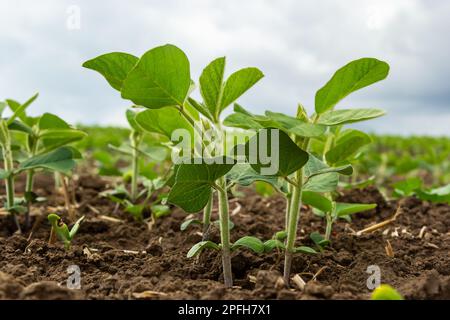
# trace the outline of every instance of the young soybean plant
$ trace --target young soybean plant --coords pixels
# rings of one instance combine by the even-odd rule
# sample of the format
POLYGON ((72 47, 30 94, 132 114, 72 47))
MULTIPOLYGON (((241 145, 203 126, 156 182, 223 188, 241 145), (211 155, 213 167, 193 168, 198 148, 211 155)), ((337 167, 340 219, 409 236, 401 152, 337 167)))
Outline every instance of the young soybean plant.
MULTIPOLYGON (((311 152, 311 145, 314 140, 325 141, 327 136, 327 132, 334 131, 336 126, 372 119, 383 115, 384 111, 377 109, 353 109, 335 110, 336 105, 347 96, 353 92, 386 78, 390 69, 387 63, 371 58, 363 58, 349 63, 337 71, 327 84, 316 93, 315 104, 315 112, 310 118, 301 104, 298 108, 296 117, 268 111, 263 115, 254 115, 244 109, 240 105, 235 105, 235 113, 225 119, 225 125, 247 129, 275 128, 281 130, 279 148, 281 169, 275 176, 283 178, 288 184, 278 189, 285 192, 287 200, 286 223, 287 238, 285 246, 284 280, 289 283, 292 260, 292 255, 296 252, 295 245, 301 203, 309 204, 326 212, 331 212, 329 204, 320 194, 333 192, 337 188, 339 174, 351 174, 353 170, 346 158, 355 152, 353 143, 360 147, 362 138, 355 134, 336 142, 333 148, 327 147, 324 162, 311 152), (283 152, 285 148, 291 152, 283 152), (330 167, 327 162, 334 165, 330 167)), ((252 165, 257 171, 259 166, 252 165)))
POLYGON ((1 120, 1 132, 0 137, 5 167, 1 175, 5 180, 7 192, 7 199, 6 208, 12 215, 19 230, 21 230, 16 214, 25 212, 25 226, 29 228, 29 221, 30 207, 37 195, 33 192, 33 178, 36 170, 44 170, 69 174, 75 165, 75 160, 81 157, 80 153, 73 148, 65 145, 81 139, 86 136, 84 132, 74 129, 61 119, 54 115, 47 113, 39 117, 27 117, 26 108, 37 98, 37 94, 22 105, 14 100, 8 99, 4 105, 8 105, 13 113, 10 118, 1 120), (23 172, 27 172, 27 180, 23 200, 15 198, 14 183, 14 177, 23 172), (24 145, 13 145, 13 132, 19 132, 25 135, 24 145), (25 155, 14 156, 13 150, 22 151, 25 155), (14 162, 19 162, 18 166, 14 167, 14 162))
POLYGON ((70 249, 71 243, 79 229, 81 223, 85 217, 83 216, 75 222, 71 229, 69 230, 68 226, 62 221, 61 217, 56 214, 49 214, 47 218, 50 223, 52 227, 49 242, 53 242, 54 235, 56 235, 64 244, 65 249, 68 250, 70 249))
MULTIPOLYGON (((184 52, 172 45, 165 45, 149 50, 140 59, 129 54, 116 52, 103 55, 84 63, 85 67, 93 69, 101 73, 113 87, 121 92, 121 96, 137 105, 148 109, 138 114, 136 120, 140 127, 147 131, 161 133, 171 138, 175 130, 182 128, 187 130, 191 137, 199 130, 195 123, 201 117, 221 132, 220 113, 246 91, 262 77, 261 72, 253 67, 240 70, 231 75, 227 81, 223 82, 225 62, 224 58, 217 59, 206 68, 200 80, 201 88, 204 104, 197 103, 188 97, 194 88, 190 73, 190 64, 184 52)), ((189 212, 196 212, 204 208, 211 200, 213 187, 218 192, 225 282, 227 286, 232 286, 230 255, 228 204, 225 175, 233 166, 234 162, 226 163, 196 164, 192 165, 182 164, 176 167, 175 181, 168 200, 189 212)), ((193 156, 198 158, 206 155, 196 150, 193 156)), ((226 159, 220 154, 209 154, 206 156, 226 159)), ((204 222, 209 223, 208 210, 207 208, 204 222)), ((181 155, 186 158, 188 154, 181 155)))

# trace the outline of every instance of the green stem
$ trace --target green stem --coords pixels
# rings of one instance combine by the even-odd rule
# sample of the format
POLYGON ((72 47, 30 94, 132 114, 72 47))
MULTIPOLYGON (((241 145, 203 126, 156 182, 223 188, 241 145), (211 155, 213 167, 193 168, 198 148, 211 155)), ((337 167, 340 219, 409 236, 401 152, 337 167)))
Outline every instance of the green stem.
POLYGON ((4 163, 4 167, 5 171, 12 173, 5 180, 7 199, 7 210, 11 215, 16 225, 19 232, 21 233, 21 229, 16 213, 11 209, 14 205, 15 192, 14 187, 14 176, 12 172, 14 169, 13 161, 12 152, 9 145, 3 147, 4 163))
POLYGON ((213 193, 211 193, 211 195, 207 204, 203 212, 203 239, 201 240, 205 241, 209 240, 209 231, 210 225, 211 215, 213 204, 213 193))
MULTIPOLYGON (((26 182, 25 193, 29 195, 30 195, 33 190, 34 178, 34 170, 28 170, 26 174, 26 182)), ((32 205, 31 200, 28 200, 27 203, 27 210, 25 214, 25 227, 28 229, 30 226, 30 219, 31 203, 32 205)))
POLYGON ((292 185, 290 184, 288 184, 288 193, 286 196, 286 201, 285 220, 285 229, 286 233, 288 231, 289 221, 290 212, 291 208, 292 192, 292 185))
POLYGON ((139 132, 132 130, 130 138, 132 150, 132 168, 131 187, 131 191, 130 196, 133 203, 136 201, 138 192, 138 188, 139 166, 139 153, 138 149, 141 141, 141 135, 139 132))
POLYGON ((226 190, 226 183, 225 176, 219 179, 221 187, 218 191, 219 216, 220 220, 220 229, 222 249, 222 261, 223 267, 224 283, 226 287, 231 287, 233 284, 231 262, 230 236, 229 221, 229 215, 228 198, 226 190))
POLYGON ((297 173, 297 185, 293 187, 292 197, 291 202, 289 215, 289 219, 287 233, 287 237, 285 254, 284 275, 285 284, 289 284, 289 280, 291 271, 292 259, 293 254, 295 245, 295 241, 297 236, 297 230, 300 211, 301 207, 301 203, 303 176, 303 169, 300 169, 297 173))
POLYGON ((333 222, 333 218, 331 217, 331 213, 326 213, 326 227, 325 238, 326 240, 330 240, 332 229, 333 222))

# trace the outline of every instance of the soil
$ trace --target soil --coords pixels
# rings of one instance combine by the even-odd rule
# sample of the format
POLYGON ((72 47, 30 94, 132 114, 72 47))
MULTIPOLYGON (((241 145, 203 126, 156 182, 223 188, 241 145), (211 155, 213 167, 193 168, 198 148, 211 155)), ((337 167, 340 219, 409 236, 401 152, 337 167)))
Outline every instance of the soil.
MULTIPOLYGON (((228 290, 222 285, 221 260, 218 252, 206 251, 197 259, 187 259, 186 254, 191 246, 202 239, 200 226, 193 226, 182 233, 180 225, 188 215, 175 207, 169 216, 158 219, 154 225, 136 222, 108 199, 98 197, 98 193, 111 187, 111 182, 95 176, 83 175, 76 177, 75 186, 76 210, 77 216, 86 216, 70 250, 66 251, 60 242, 49 244, 50 227, 46 218, 47 213, 57 212, 65 216, 64 199, 60 192, 54 192, 53 176, 39 175, 36 181, 36 193, 47 198, 46 202, 34 206, 32 220, 35 226, 33 233, 16 234, 10 218, 5 215, 0 216, 0 299, 369 299, 371 291, 367 288, 368 268, 372 264, 380 267, 382 283, 390 284, 408 299, 450 299, 450 232, 450 206, 423 202, 414 198, 388 201, 373 187, 361 190, 342 191, 339 201, 352 202, 378 203, 378 208, 355 216, 350 224, 343 220, 336 223, 333 230, 331 247, 316 255, 299 254, 294 257, 292 275, 298 274, 307 284, 301 288, 294 284, 287 289, 281 281, 283 254, 279 252, 260 255, 244 250, 234 251, 232 259, 235 286, 228 290), (70 275, 67 268, 76 264, 81 270, 81 289, 68 289, 66 283, 70 275), (359 235, 354 232, 390 218, 399 211, 397 220, 377 231, 359 235), (389 242, 394 255, 388 256, 385 248, 389 242)), ((281 196, 263 198, 250 189, 243 189, 245 196, 231 199, 232 220, 236 226, 231 230, 233 241, 247 234, 270 240, 276 231, 283 230, 285 202, 281 196)), ((313 246, 308 235, 314 231, 324 232, 324 222, 303 206, 300 220, 297 244, 313 246)), ((212 240, 219 241, 219 230, 211 230, 212 240)), ((18 180, 17 190, 23 190, 23 181, 18 180)), ((213 219, 218 219, 214 208, 213 219)))

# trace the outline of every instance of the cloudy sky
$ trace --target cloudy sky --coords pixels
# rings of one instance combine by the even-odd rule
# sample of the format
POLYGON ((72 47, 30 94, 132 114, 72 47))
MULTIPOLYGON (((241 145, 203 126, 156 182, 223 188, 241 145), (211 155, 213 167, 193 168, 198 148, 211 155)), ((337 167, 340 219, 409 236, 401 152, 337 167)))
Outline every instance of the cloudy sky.
POLYGON ((0 99, 11 98, 24 101, 35 92, 41 92, 38 101, 30 107, 30 113, 53 112, 74 123, 101 124, 124 124, 124 111, 128 104, 97 74, 81 67, 82 62, 103 53, 114 51, 128 52, 139 56, 152 47, 167 43, 175 44, 186 52, 191 62, 192 79, 197 80, 204 66, 215 57, 227 56, 228 74, 240 67, 256 66, 264 72, 265 78, 240 100, 242 105, 258 113, 268 109, 294 114, 299 101, 313 111, 315 92, 328 80, 336 69, 354 59, 370 56, 387 61, 391 66, 391 73, 388 79, 353 95, 342 102, 339 107, 378 107, 389 111, 386 117, 362 125, 363 129, 380 133, 450 135, 450 1, 444 0, 323 0, 309 1, 287 0, 234 0, 222 1, 212 0, 118 1, 44 0, 38 1, 0 0, 0 99))

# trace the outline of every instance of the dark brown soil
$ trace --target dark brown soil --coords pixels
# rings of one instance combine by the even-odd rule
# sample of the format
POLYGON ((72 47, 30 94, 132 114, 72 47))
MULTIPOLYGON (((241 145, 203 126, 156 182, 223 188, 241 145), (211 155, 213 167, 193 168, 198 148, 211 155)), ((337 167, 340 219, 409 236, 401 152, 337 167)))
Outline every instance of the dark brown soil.
MULTIPOLYGON (((48 244, 50 229, 46 219, 47 214, 52 212, 65 213, 63 197, 54 191, 52 177, 40 175, 36 185, 38 194, 48 197, 48 202, 33 209, 33 221, 41 220, 30 239, 29 232, 22 235, 14 234, 14 225, 4 214, 0 218, 0 299, 140 299, 144 298, 163 299, 366 299, 371 295, 366 283, 370 275, 366 271, 369 265, 377 265, 381 270, 381 282, 395 286, 407 299, 450 299, 450 272, 449 243, 450 206, 425 203, 413 198, 404 199, 399 202, 386 200, 375 188, 347 191, 340 197, 340 201, 378 203, 377 209, 355 216, 352 223, 341 221, 335 225, 331 248, 317 255, 296 254, 293 264, 293 275, 298 274, 307 283, 303 290, 294 285, 289 289, 285 288, 280 280, 284 256, 280 253, 257 255, 245 250, 235 252, 232 259, 235 287, 226 290, 221 283, 221 260, 217 252, 204 252, 198 260, 186 258, 186 254, 192 245, 201 240, 201 230, 197 225, 181 233, 180 226, 187 215, 175 208, 170 216, 159 219, 151 229, 144 223, 138 223, 108 200, 97 196, 99 192, 110 187, 107 182, 92 176, 80 176, 76 183, 77 216, 87 215, 70 250, 66 252, 61 243, 48 244), (78 265, 81 271, 81 290, 67 289, 66 282, 70 275, 66 269, 71 265, 78 265), (358 236, 354 232, 392 217, 397 210, 401 211, 396 221, 380 230, 358 236), (385 250, 388 240, 395 256, 389 257, 385 250), (120 220, 112 221, 103 216, 113 217, 120 220)), ((232 231, 232 241, 247 234, 269 240, 275 232, 282 230, 284 223, 284 202, 281 197, 263 198, 248 189, 245 197, 232 199, 230 207, 235 227, 232 231)), ((308 233, 315 231, 324 232, 324 222, 304 206, 301 215, 298 244, 312 246, 308 233)), ((213 230, 212 239, 218 241, 218 230, 213 230)), ((17 190, 23 188, 18 181, 17 190)))

